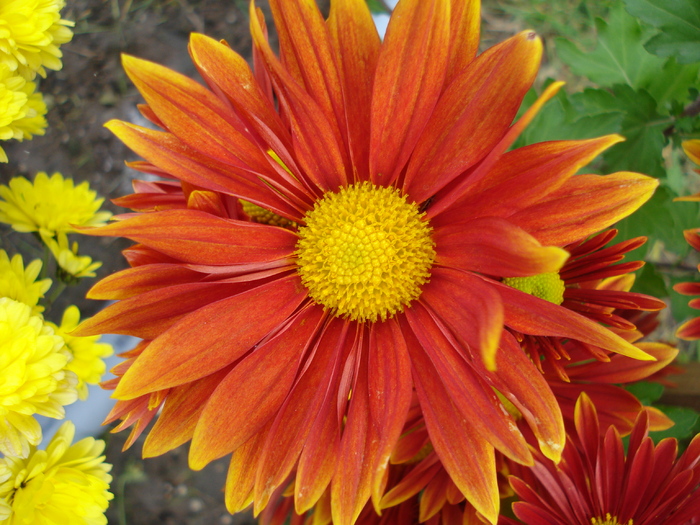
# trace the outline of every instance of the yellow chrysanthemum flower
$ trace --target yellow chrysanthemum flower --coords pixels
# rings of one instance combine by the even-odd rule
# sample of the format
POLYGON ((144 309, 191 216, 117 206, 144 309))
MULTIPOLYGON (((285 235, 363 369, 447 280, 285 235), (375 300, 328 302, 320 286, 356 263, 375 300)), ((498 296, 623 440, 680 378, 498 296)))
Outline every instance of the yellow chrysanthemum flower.
MULTIPOLYGON (((12 72, 6 64, 0 63, 0 140, 18 139, 17 140, 31 139, 33 135, 43 135, 47 124, 45 116, 47 109, 41 94, 35 92, 35 84, 12 72)), ((4 151, 0 146, 0 162, 7 162, 8 159, 4 151)), ((0 43, 3 38, 0 34, 0 43)))
POLYGON ((1 0, 0 5, 0 63, 6 64, 12 72, 17 72, 30 81, 39 73, 42 77, 46 76, 45 68, 59 71, 62 67, 60 45, 69 42, 74 34, 70 29, 75 23, 60 18, 60 11, 65 5, 64 0, 1 0))
POLYGON ((54 330, 56 334, 63 338, 67 349, 72 355, 72 359, 65 368, 74 372, 78 378, 78 395, 80 399, 85 400, 88 393, 87 384, 95 385, 99 383, 106 370, 106 366, 103 359, 112 355, 113 350, 110 344, 98 342, 100 336, 76 337, 69 335, 78 325, 80 321, 80 310, 75 306, 70 306, 64 312, 60 326, 48 323, 54 330))
POLYGON ((57 237, 55 238, 41 234, 42 239, 49 248, 56 260, 60 269, 65 274, 61 278, 67 277, 76 279, 84 277, 95 277, 94 271, 103 265, 101 262, 93 262, 90 256, 78 256, 78 243, 74 242, 70 245, 66 233, 57 233, 57 237))
POLYGON ((21 255, 17 254, 10 260, 5 250, 0 250, 0 297, 7 297, 30 306, 34 314, 40 313, 45 309, 37 304, 51 286, 51 279, 36 280, 40 273, 43 264, 39 259, 32 261, 25 269, 21 255))
POLYGON ((104 441, 89 437, 71 445, 76 430, 72 422, 66 421, 44 450, 32 449, 27 459, 9 457, 0 460, 0 521, 9 525, 102 525, 108 523, 104 513, 113 497, 109 490, 111 464, 104 463, 104 441))
POLYGON ((27 457, 31 445, 37 445, 41 439, 41 428, 33 415, 38 414, 61 420, 65 415, 64 406, 73 403, 77 398, 77 378, 73 372, 64 369, 71 357, 61 337, 55 335, 51 327, 47 326, 39 316, 33 316, 28 305, 6 298, 0 298, 0 452, 7 456, 27 457))
POLYGON ((98 211, 104 199, 96 197, 96 192, 90 190, 87 181, 75 186, 72 179, 64 179, 60 173, 55 173, 49 178, 45 172, 38 172, 33 183, 23 177, 14 177, 7 186, 0 186, 0 222, 9 223, 16 231, 25 232, 37 231, 44 237, 54 237, 58 232, 69 233, 74 231, 73 225, 88 226, 102 226, 111 216, 111 212, 98 211))

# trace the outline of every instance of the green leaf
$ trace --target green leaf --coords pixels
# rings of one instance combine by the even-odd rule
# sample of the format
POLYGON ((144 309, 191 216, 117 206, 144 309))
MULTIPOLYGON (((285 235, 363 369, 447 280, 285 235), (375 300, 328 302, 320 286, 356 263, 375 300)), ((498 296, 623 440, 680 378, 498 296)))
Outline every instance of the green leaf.
POLYGON ((382 1, 378 0, 367 0, 368 7, 373 14, 387 14, 391 12, 387 7, 382 1))
POLYGON ((690 88, 698 85, 698 76, 700 72, 700 63, 692 64, 679 64, 675 58, 671 58, 666 63, 656 77, 645 87, 656 101, 659 107, 669 106, 671 102, 675 101, 684 106, 693 99, 690 92, 690 88))
POLYGON ((603 155, 611 171, 634 171, 660 178, 665 175, 662 151, 667 141, 663 131, 672 124, 671 118, 660 115, 657 111, 657 104, 653 97, 645 90, 634 91, 629 85, 616 85, 613 89, 613 93, 616 100, 615 108, 625 113, 621 126, 620 133, 625 137, 626 141, 615 145, 603 155))
POLYGON ((596 27, 598 35, 598 46, 592 51, 583 51, 573 43, 565 39, 556 39, 555 43, 558 56, 576 74, 586 77, 600 86, 611 86, 615 84, 627 84, 636 89, 649 86, 658 75, 664 64, 664 60, 651 54, 642 46, 649 36, 648 31, 640 25, 636 18, 629 15, 620 3, 611 10, 608 23, 601 19, 596 19, 596 27))
POLYGON ((688 63, 700 61, 700 3, 696 0, 625 0, 627 10, 633 15, 638 17, 645 22, 659 29, 660 33, 653 37, 647 42, 646 47, 650 52, 663 57, 676 56, 680 63, 688 63))
MULTIPOLYGON (((554 140, 571 140, 591 138, 619 132, 623 116, 623 110, 616 108, 613 95, 606 91, 589 88, 584 91, 570 96, 562 90, 542 108, 533 121, 521 135, 516 145, 518 147, 539 142, 554 140)), ((523 108, 529 107, 537 97, 537 93, 531 89, 523 103, 523 108)))
POLYGON ((632 384, 625 385, 624 388, 638 398, 643 405, 649 405, 660 398, 664 392, 664 388, 661 384, 657 383, 640 381, 632 384))
POLYGON ((672 406, 655 405, 655 407, 660 409, 670 418, 675 422, 674 426, 669 429, 664 431, 650 432, 650 435, 655 442, 665 438, 671 437, 680 440, 690 437, 698 420, 699 414, 695 410, 688 408, 672 406))
MULTIPOLYGON (((653 297, 662 298, 669 296, 669 291, 661 274, 656 269, 654 265, 648 263, 639 271, 632 290, 637 293, 641 293, 653 296, 653 297)), ((634 260, 630 258, 626 258, 626 260, 634 260)))
POLYGON ((687 253, 689 247, 683 236, 683 230, 698 226, 698 203, 679 203, 673 202, 674 195, 666 186, 660 186, 650 200, 630 216, 615 225, 619 230, 619 241, 646 235, 649 239, 647 243, 639 249, 629 253, 626 258, 630 260, 640 259, 659 242, 663 242, 665 249, 672 252, 681 257, 687 253))

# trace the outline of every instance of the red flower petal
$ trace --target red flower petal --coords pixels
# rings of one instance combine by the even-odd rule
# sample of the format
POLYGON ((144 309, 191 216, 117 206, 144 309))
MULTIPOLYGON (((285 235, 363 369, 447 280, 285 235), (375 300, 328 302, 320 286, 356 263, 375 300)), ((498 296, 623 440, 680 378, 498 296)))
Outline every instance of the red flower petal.
POLYGON ((194 210, 168 210, 156 213, 142 214, 98 228, 80 230, 85 234, 100 236, 123 236, 188 263, 210 265, 228 265, 258 263, 288 258, 294 252, 297 238, 293 232, 280 228, 243 221, 224 219, 194 210))
POLYGON ((480 0, 461 0, 451 2, 450 43, 450 55, 445 85, 449 85, 454 78, 460 74, 474 59, 479 46, 480 26, 480 0))
POLYGON ((447 325, 453 332, 463 348, 473 348, 479 353, 487 368, 495 369, 495 356, 500 340, 503 327, 503 307, 499 294, 481 279, 470 274, 443 268, 435 267, 431 273, 431 281, 424 286, 420 301, 428 305, 447 325))
MULTIPOLYGON (((541 60, 542 43, 532 31, 525 31, 486 51, 475 60, 447 87, 416 145, 409 163, 403 188, 415 202, 422 202, 484 157, 504 135, 514 118, 525 94, 534 80, 541 60)), ((420 78, 414 67, 410 65, 411 77, 420 78)), ((388 111, 388 117, 394 123, 395 115, 388 111)), ((427 59, 433 61, 434 57, 428 54, 427 59)))
POLYGON ((165 287, 201 281, 203 275, 179 265, 169 264, 151 264, 126 269, 107 276, 94 285, 87 293, 87 298, 95 300, 118 300, 140 295, 147 292, 165 287))
POLYGON ((311 342, 323 315, 322 309, 310 306, 297 315, 271 339, 256 348, 234 367, 222 381, 207 401, 194 433, 189 456, 190 467, 199 470, 214 460, 237 449, 255 434, 276 414, 292 386, 302 356, 311 342), (249 381, 254 376, 256 381, 249 381))
POLYGON ((614 352, 636 359, 651 361, 655 358, 626 341, 608 329, 578 314, 567 309, 499 283, 494 283, 502 297, 505 310, 505 324, 518 331, 526 334, 572 338, 614 352))
POLYGON ((230 298, 208 304, 180 320, 171 328, 152 342, 122 378, 114 394, 118 399, 130 399, 149 392, 190 382, 212 373, 235 361, 264 337, 275 330, 299 305, 307 296, 297 276, 292 275, 258 287, 230 298), (164 359, 168 361, 168 367, 161 366, 164 359))
POLYGON ((529 276, 547 272, 557 272, 564 264, 569 255, 566 251, 554 246, 542 246, 538 240, 519 227, 504 219, 493 217, 482 217, 469 222, 440 227, 434 231, 433 238, 436 244, 436 264, 501 277, 529 276))
POLYGON ((659 183, 656 179, 635 173, 621 172, 605 176, 591 175, 579 175, 570 179, 558 190, 552 193, 543 201, 511 216, 509 220, 531 233, 542 243, 562 246, 582 239, 605 228, 629 215, 650 198, 659 183))
POLYGON ((349 147, 353 167, 359 180, 369 180, 369 142, 366 138, 370 136, 370 114, 367 110, 371 105, 373 83, 381 42, 366 2, 362 0, 334 0, 331 4, 328 25, 331 39, 336 50, 343 88, 349 147))
POLYGON ((404 0, 397 5, 390 20, 377 65, 371 108, 370 163, 370 175, 374 183, 385 186, 394 181, 414 151, 414 147, 431 115, 443 88, 450 48, 450 0, 438 0, 427 2, 423 0, 404 0))

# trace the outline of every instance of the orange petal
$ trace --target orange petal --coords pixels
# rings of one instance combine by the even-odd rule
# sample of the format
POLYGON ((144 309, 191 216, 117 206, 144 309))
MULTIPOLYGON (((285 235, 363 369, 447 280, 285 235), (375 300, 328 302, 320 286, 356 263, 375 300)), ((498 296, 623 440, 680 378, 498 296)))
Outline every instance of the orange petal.
POLYGON ((104 125, 130 148, 166 174, 196 186, 239 197, 271 210, 278 214, 296 221, 300 220, 304 213, 273 191, 248 171, 229 166, 207 157, 184 144, 172 134, 155 131, 130 124, 113 120, 104 125))
POLYGON ((525 94, 534 80, 541 60, 542 42, 532 31, 525 31, 486 51, 464 69, 446 89, 419 140, 409 163, 403 188, 415 202, 421 202, 432 196, 449 182, 482 159, 503 137, 514 118, 525 94))
POLYGON ((202 279, 202 274, 188 269, 180 265, 168 264, 154 264, 122 270, 107 276, 94 285, 87 293, 87 298, 95 300, 116 300, 129 298, 153 290, 169 286, 196 282, 202 279))
POLYGON ((455 271, 450 269, 436 267, 432 269, 431 282, 424 286, 421 299, 432 308, 453 332, 463 348, 473 348, 479 353, 487 368, 491 369, 495 368, 495 356, 503 328, 503 306, 497 292, 480 279, 468 273, 455 271))
POLYGON ((433 452, 423 460, 416 465, 395 485, 384 495, 380 503, 382 509, 393 507, 405 501, 414 496, 424 489, 428 484, 443 468, 437 455, 433 452))
POLYGON ((192 33, 190 37, 189 48, 193 61, 202 75, 207 81, 216 85, 250 126, 257 131, 269 146, 278 153, 287 166, 293 163, 282 153, 291 147, 291 138, 269 98, 267 98, 246 61, 228 46, 202 34, 192 33))
POLYGON ((337 56, 331 42, 329 31, 315 2, 300 0, 270 0, 270 5, 273 15, 280 43, 280 55, 283 63, 309 95, 320 107, 328 120, 337 131, 342 139, 346 139, 343 92, 340 74, 336 66, 337 56))
POLYGON ((567 368, 567 372, 571 380, 602 382, 600 383, 628 383, 643 380, 662 369, 673 361, 678 354, 678 349, 662 343, 643 342, 635 345, 648 354, 656 358, 656 361, 642 361, 617 354, 612 356, 609 362, 594 361, 567 368))
POLYGON ((262 28, 251 1, 251 32, 256 49, 258 49, 272 80, 280 100, 281 109, 289 116, 296 157, 307 178, 323 191, 333 191, 347 184, 346 161, 346 154, 340 132, 334 124, 336 120, 330 121, 323 109, 309 94, 287 71, 274 54, 266 40, 262 28))
POLYGON ((85 235, 125 237, 188 263, 210 265, 222 265, 245 264, 278 260, 288 258, 294 252, 297 238, 293 232, 280 228, 255 223, 220 218, 207 213, 194 210, 167 210, 162 212, 142 214, 98 228, 80 230, 85 235))
MULTIPOLYGON (((490 523, 495 524, 498 518, 499 508, 499 492, 496 477, 494 449, 456 408, 449 393, 445 390, 439 375, 423 352, 419 342, 409 337, 407 341, 411 355, 414 381, 430 437, 436 452, 449 475, 466 498, 490 523)), ((409 331, 407 326, 405 332, 409 331)))
POLYGON ((430 370, 440 381, 439 389, 449 396, 449 400, 445 401, 455 408, 469 424, 477 434, 474 439, 484 439, 514 461, 525 464, 532 464, 532 458, 524 438, 511 418, 503 409, 502 405, 491 388, 467 362, 471 358, 460 354, 449 340, 443 334, 445 327, 438 324, 423 306, 416 304, 405 313, 413 332, 422 346, 424 351, 415 355, 411 353, 412 362, 415 368, 430 370))
POLYGON ((585 238, 613 224, 629 215, 640 207, 651 197, 659 183, 656 179, 639 174, 628 172, 621 172, 605 176, 591 175, 580 175, 571 178, 558 190, 549 195, 544 201, 512 215, 509 220, 526 230, 544 244, 558 245, 562 246, 585 238))
POLYGON ((389 185, 398 175, 411 155, 417 142, 437 103, 443 88, 450 48, 450 0, 438 0, 427 2, 423 0, 403 0, 396 7, 390 20, 378 61, 371 104, 370 175, 374 184, 389 185))
POLYGON ((208 156, 230 165, 250 169, 255 172, 275 174, 261 149, 244 130, 239 130, 240 124, 228 105, 210 91, 191 79, 160 65, 133 57, 124 54, 122 60, 124 69, 144 97, 149 106, 169 130, 189 146, 208 156))
POLYGON ((159 456, 179 446, 192 438, 196 424, 208 398, 229 371, 229 367, 196 381, 173 388, 169 392, 161 413, 154 426, 149 433, 143 446, 143 458, 159 456))
POLYGON ((448 61, 448 70, 445 85, 449 85, 453 79, 459 75, 474 59, 479 46, 480 26, 480 0, 460 0, 451 2, 450 43, 450 57, 448 61))
POLYGON ((571 338, 614 352, 636 359, 653 361, 655 358, 626 341, 608 329, 570 310, 498 283, 494 283, 502 297, 505 311, 505 324, 518 331, 527 334, 571 338))
POLYGON ((312 340, 323 314, 320 308, 308 307, 292 319, 271 339, 256 348, 233 368, 222 381, 207 401, 196 428, 190 449, 189 463, 192 469, 199 470, 212 461, 235 450, 260 430, 276 413, 291 388, 302 355, 312 340), (252 383, 250 377, 256 377, 252 383))
POLYGON ((563 266, 569 254, 564 250, 555 246, 543 246, 536 238, 507 220, 494 217, 483 217, 468 222, 445 226, 436 229, 433 235, 437 253, 436 262, 444 266, 501 277, 529 276, 547 272, 556 272, 563 266))
POLYGON ((696 164, 700 165, 700 139, 694 139, 692 140, 683 141, 681 145, 687 156, 696 164))
POLYGON ((359 180, 369 180, 369 155, 370 113, 367 109, 371 107, 372 91, 374 78, 381 42, 366 2, 362 0, 334 0, 331 4, 329 17, 327 22, 332 42, 336 50, 339 70, 343 87, 345 111, 347 122, 348 143, 353 167, 356 171, 359 180))
POLYGON ((398 324, 390 322, 372 324, 370 335, 368 372, 369 404, 370 423, 377 429, 378 441, 371 468, 372 484, 372 500, 377 511, 383 490, 382 481, 392 453, 401 434, 411 404, 413 392, 409 355, 398 324))
POLYGON ((496 357, 496 369, 492 371, 486 370, 480 362, 475 363, 483 377, 518 408, 533 431, 545 456, 558 463, 565 441, 565 434, 561 412, 548 384, 532 362, 522 350, 514 337, 507 332, 503 332, 500 347, 496 357))
POLYGON ((268 423, 262 430, 233 452, 227 475, 225 490, 225 502, 227 510, 232 514, 245 510, 252 502, 256 468, 260 459, 264 442, 268 434, 270 426, 268 423))
POLYGON ((180 320, 170 329, 152 342, 123 377, 113 396, 119 399, 130 399, 149 392, 190 382, 219 370, 239 358, 269 333, 279 327, 307 296, 296 275, 279 279, 230 298, 208 304, 180 320))
POLYGON ((624 139, 618 135, 609 135, 599 138, 576 141, 557 141, 538 143, 510 151, 499 157, 488 173, 451 207, 430 222, 433 226, 450 224, 483 216, 507 217, 540 201, 543 197, 559 188, 562 184, 603 151, 612 145, 624 139))
POLYGON ((209 283, 189 283, 158 288, 123 300, 108 306, 83 322, 72 334, 81 337, 102 334, 123 334, 146 339, 154 339, 174 325, 183 317, 211 303, 228 298, 249 289, 251 285, 209 283))
POLYGON ((342 469, 333 479, 331 487, 331 511, 334 525, 353 525, 365 505, 369 499, 372 491, 373 469, 376 459, 376 444, 378 440, 378 426, 370 420, 367 378, 368 374, 367 365, 368 357, 365 351, 357 357, 360 361, 353 386, 346 423, 343 432, 338 463, 342 469))
POLYGON ((255 509, 257 513, 266 506, 272 494, 287 478, 295 466, 303 447, 314 448, 328 443, 308 442, 307 438, 327 395, 336 396, 341 372, 355 333, 348 335, 348 323, 335 318, 329 322, 316 346, 304 365, 303 372, 276 417, 267 438, 256 475, 255 490, 255 509))

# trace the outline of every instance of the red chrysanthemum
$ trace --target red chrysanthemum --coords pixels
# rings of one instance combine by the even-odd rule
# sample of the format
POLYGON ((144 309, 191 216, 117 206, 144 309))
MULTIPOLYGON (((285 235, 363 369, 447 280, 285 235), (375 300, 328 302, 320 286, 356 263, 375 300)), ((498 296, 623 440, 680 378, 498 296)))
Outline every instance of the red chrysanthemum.
POLYGON ((567 338, 640 359, 654 359, 600 324, 573 311, 501 284, 500 280, 558 272, 568 256, 561 246, 581 241, 634 211, 650 197, 658 182, 640 174, 572 175, 620 137, 548 142, 508 151, 513 141, 560 84, 553 84, 517 123, 512 121, 537 72, 543 46, 535 34, 528 30, 477 56, 479 1, 401 0, 381 43, 364 0, 334 0, 327 22, 310 0, 270 0, 280 40, 280 59, 269 49, 261 13, 250 7, 256 71, 226 45, 195 33, 189 50, 208 88, 159 65, 125 56, 125 70, 147 100, 143 112, 163 132, 115 121, 107 126, 144 159, 133 167, 176 181, 141 185, 128 204, 138 211, 90 234, 126 237, 140 243, 126 253, 132 268, 106 278, 91 291, 91 298, 120 300, 83 324, 79 334, 124 333, 145 339, 117 369, 115 417, 141 431, 162 404, 163 411, 145 443, 144 455, 158 455, 192 438, 190 465, 196 469, 233 451, 226 492, 228 508, 234 512, 253 502, 258 513, 276 490, 294 481, 295 505, 300 514, 313 506, 328 488, 334 524, 353 524, 370 498, 376 506, 381 498, 389 457, 401 433, 415 391, 434 449, 460 492, 493 524, 499 507, 494 448, 520 464, 534 461, 524 438, 498 396, 516 405, 548 458, 559 459, 565 438, 560 410, 546 381, 510 333, 567 338))
MULTIPOLYGON (((518 477, 510 477, 511 485, 522 501, 512 504, 515 515, 527 525, 687 525, 699 523, 700 509, 700 436, 696 436, 681 457, 676 459, 678 450, 676 439, 663 439, 656 447, 648 435, 648 420, 646 412, 640 414, 631 433, 626 455, 619 433, 612 425, 602 437, 600 431, 596 408, 586 395, 582 394, 576 405, 576 435, 569 437, 561 462, 557 465, 545 458, 537 457, 534 467, 519 469, 518 477)), ((508 523, 516 523, 510 520, 502 520, 508 523)))

